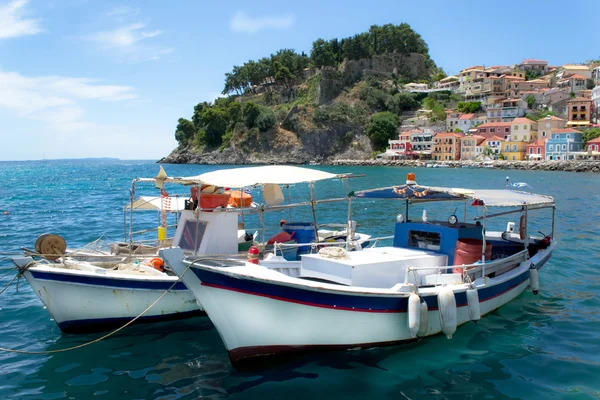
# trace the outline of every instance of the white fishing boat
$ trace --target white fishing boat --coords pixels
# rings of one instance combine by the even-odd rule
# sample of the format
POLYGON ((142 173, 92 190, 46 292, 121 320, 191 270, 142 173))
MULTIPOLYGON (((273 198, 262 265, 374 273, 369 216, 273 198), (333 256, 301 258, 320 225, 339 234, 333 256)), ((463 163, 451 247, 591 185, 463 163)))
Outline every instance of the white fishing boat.
POLYGON ((509 190, 476 190, 419 186, 411 175, 405 185, 355 193, 356 199, 399 199, 408 205, 418 203, 464 201, 465 215, 462 222, 453 213, 442 220, 430 221, 425 210, 421 221, 408 220, 408 215, 397 215, 392 246, 369 248, 359 252, 346 252, 342 249, 329 249, 303 256, 295 277, 243 261, 224 258, 185 257, 179 248, 161 250, 162 256, 201 303, 219 332, 234 366, 241 367, 260 358, 302 351, 381 346, 413 341, 443 332, 450 338, 461 324, 478 319, 509 302, 530 286, 535 294, 539 288, 538 271, 549 259, 555 246, 554 233, 554 201, 552 197, 509 190), (552 210, 552 234, 542 237, 529 235, 527 221, 535 210, 552 210), (487 219, 513 214, 521 215, 517 231, 511 221, 504 232, 487 232, 487 219), (479 213, 472 224, 466 222, 468 203, 479 213), (489 213, 495 207, 502 208, 496 214, 489 213))
MULTIPOLYGON (((237 257, 242 244, 255 245, 262 257, 260 263, 266 267, 282 272, 295 273, 300 262, 295 255, 315 251, 322 247, 351 243, 357 250, 369 242, 370 235, 355 233, 351 224, 349 233, 346 225, 320 228, 312 223, 286 222, 280 229, 296 233, 298 237, 285 243, 267 243, 264 213, 300 206, 310 206, 313 211, 319 202, 348 201, 344 199, 314 200, 299 204, 281 204, 285 198, 278 183, 283 179, 288 185, 304 183, 310 186, 317 180, 338 178, 338 175, 304 168, 271 166, 216 171, 192 177, 177 178, 164 176, 134 179, 132 186, 130 206, 124 211, 131 211, 142 208, 159 210, 163 216, 167 212, 177 212, 177 227, 173 238, 167 239, 166 218, 159 218, 158 239, 147 242, 135 241, 130 212, 129 239, 104 252, 87 248, 68 251, 65 241, 57 235, 42 235, 34 250, 27 250, 25 257, 13 258, 14 262, 40 298, 62 331, 75 333, 106 330, 123 324, 138 316, 165 293, 160 302, 143 314, 136 322, 148 322, 184 318, 202 314, 202 308, 193 295, 171 270, 165 267, 156 252, 160 247, 179 246, 187 254, 209 256, 227 254, 231 257, 237 257), (198 197, 188 200, 179 198, 175 201, 166 201, 166 196, 134 199, 137 183, 149 182, 162 189, 164 184, 191 185, 198 197), (252 187, 263 192, 261 204, 248 202, 240 190, 231 205, 231 190, 227 193, 222 189, 237 186, 222 184, 231 180, 232 176, 244 182, 240 187, 252 187), (262 224, 259 234, 246 234, 243 220, 254 215, 262 224), (201 190, 204 185, 211 193, 201 190)), ((241 255, 246 258, 246 249, 241 255)), ((127 228, 124 234, 127 239, 127 228)))

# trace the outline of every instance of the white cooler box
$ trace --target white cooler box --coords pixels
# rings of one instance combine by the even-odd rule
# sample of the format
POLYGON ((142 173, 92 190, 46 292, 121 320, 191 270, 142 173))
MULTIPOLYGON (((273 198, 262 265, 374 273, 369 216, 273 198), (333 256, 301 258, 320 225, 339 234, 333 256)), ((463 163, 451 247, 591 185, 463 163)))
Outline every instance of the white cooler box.
MULTIPOLYGON (((381 247, 379 248, 370 248, 359 251, 347 252, 346 258, 328 258, 315 254, 303 255, 300 276, 327 280, 346 285, 362 287, 385 288, 390 288, 399 283, 404 283, 407 267, 435 267, 447 265, 447 256, 428 251, 391 247, 381 247)), ((436 274, 438 269, 432 268, 418 271, 416 284, 422 284, 422 278, 427 275, 436 274)), ((408 283, 415 283, 415 273, 409 273, 408 283)))

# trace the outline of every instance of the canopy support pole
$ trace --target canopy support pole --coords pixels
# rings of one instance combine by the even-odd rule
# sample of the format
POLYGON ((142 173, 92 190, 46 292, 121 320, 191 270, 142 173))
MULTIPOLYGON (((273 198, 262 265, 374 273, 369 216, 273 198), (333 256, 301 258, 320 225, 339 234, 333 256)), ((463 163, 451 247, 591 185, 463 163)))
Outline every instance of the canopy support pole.
MULTIPOLYGON (((290 190, 289 185, 286 185, 286 189, 288 201, 288 205, 292 204, 291 203, 290 190)), ((290 224, 292 221, 292 211, 290 207, 289 212, 289 217, 288 217, 290 224)))
POLYGON ((125 209, 123 211, 123 221, 124 237, 123 241, 126 242, 127 240, 127 226, 126 219, 127 215, 125 209))
POLYGON ((194 244, 194 250, 193 254, 196 255, 199 247, 198 243, 199 223, 199 217, 201 210, 200 198, 201 194, 200 193, 201 189, 198 185, 197 182, 195 186, 196 188, 196 202, 197 206, 195 211, 196 221, 194 244))
POLYGON ((467 201, 465 198, 464 205, 464 221, 466 224, 467 220, 467 201))
POLYGON ((405 222, 409 222, 409 218, 408 214, 409 210, 409 201, 407 198, 405 201, 405 222))
POLYGON ((552 207, 552 229, 551 236, 552 240, 554 240, 555 234, 555 207, 552 207))
POLYGON ((313 217, 314 226, 315 234, 315 241, 318 242, 319 240, 318 234, 318 230, 316 216, 315 204, 314 189, 314 182, 310 182, 309 186, 310 186, 311 205, 311 209, 313 217))
POLYGON ((525 237, 523 240, 525 250, 529 249, 528 248, 529 243, 528 226, 528 207, 526 206, 524 206, 525 226, 524 231, 525 229, 525 237))
POLYGON ((484 278, 484 283, 485 281, 485 267, 486 239, 486 233, 487 217, 486 219, 487 211, 487 207, 483 205, 483 214, 482 235, 482 256, 481 260, 482 264, 482 278, 484 278))
POLYGON ((133 236, 132 227, 133 211, 133 207, 135 192, 135 179, 132 183, 132 187, 130 193, 130 211, 129 232, 129 250, 132 251, 133 249, 133 236))
POLYGON ((352 212, 351 208, 352 202, 352 197, 350 196, 348 180, 349 179, 345 178, 343 180, 345 185, 345 189, 348 196, 348 202, 347 221, 346 244, 346 249, 349 249, 350 245, 350 241, 353 239, 354 235, 352 224, 352 212))

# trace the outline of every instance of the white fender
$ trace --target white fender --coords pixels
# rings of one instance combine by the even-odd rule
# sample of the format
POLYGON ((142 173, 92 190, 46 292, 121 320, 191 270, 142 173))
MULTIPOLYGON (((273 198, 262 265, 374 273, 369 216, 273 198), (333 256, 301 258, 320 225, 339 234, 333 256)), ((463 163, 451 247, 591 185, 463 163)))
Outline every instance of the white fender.
POLYGON ((427 304, 423 299, 420 304, 420 323, 419 328, 417 334, 418 337, 422 337, 426 336, 429 327, 428 326, 428 308, 427 304))
POLYGON ((456 330, 457 324, 457 311, 454 293, 450 287, 444 286, 438 293, 438 304, 441 328, 444 333, 450 340, 456 330))
POLYGON ((467 300, 469 315, 470 320, 476 322, 481 319, 480 305, 479 300, 478 293, 477 289, 473 288, 469 288, 466 292, 467 300))
POLYGON ((530 269, 529 268, 530 278, 530 287, 532 291, 535 295, 537 295, 540 288, 539 281, 539 272, 535 267, 530 269))
POLYGON ((408 329, 411 337, 416 337, 418 331, 420 327, 420 298, 417 293, 413 292, 409 297, 408 302, 408 329))

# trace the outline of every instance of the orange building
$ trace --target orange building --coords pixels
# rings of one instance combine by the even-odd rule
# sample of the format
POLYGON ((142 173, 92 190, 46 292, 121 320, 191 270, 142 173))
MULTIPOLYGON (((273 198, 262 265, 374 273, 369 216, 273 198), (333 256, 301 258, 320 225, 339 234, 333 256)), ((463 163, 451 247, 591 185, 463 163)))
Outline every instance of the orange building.
POLYGON ((459 160, 461 159, 461 138, 463 138, 465 134, 450 132, 436 134, 433 138, 433 147, 432 156, 433 160, 440 160, 444 161, 459 160))

